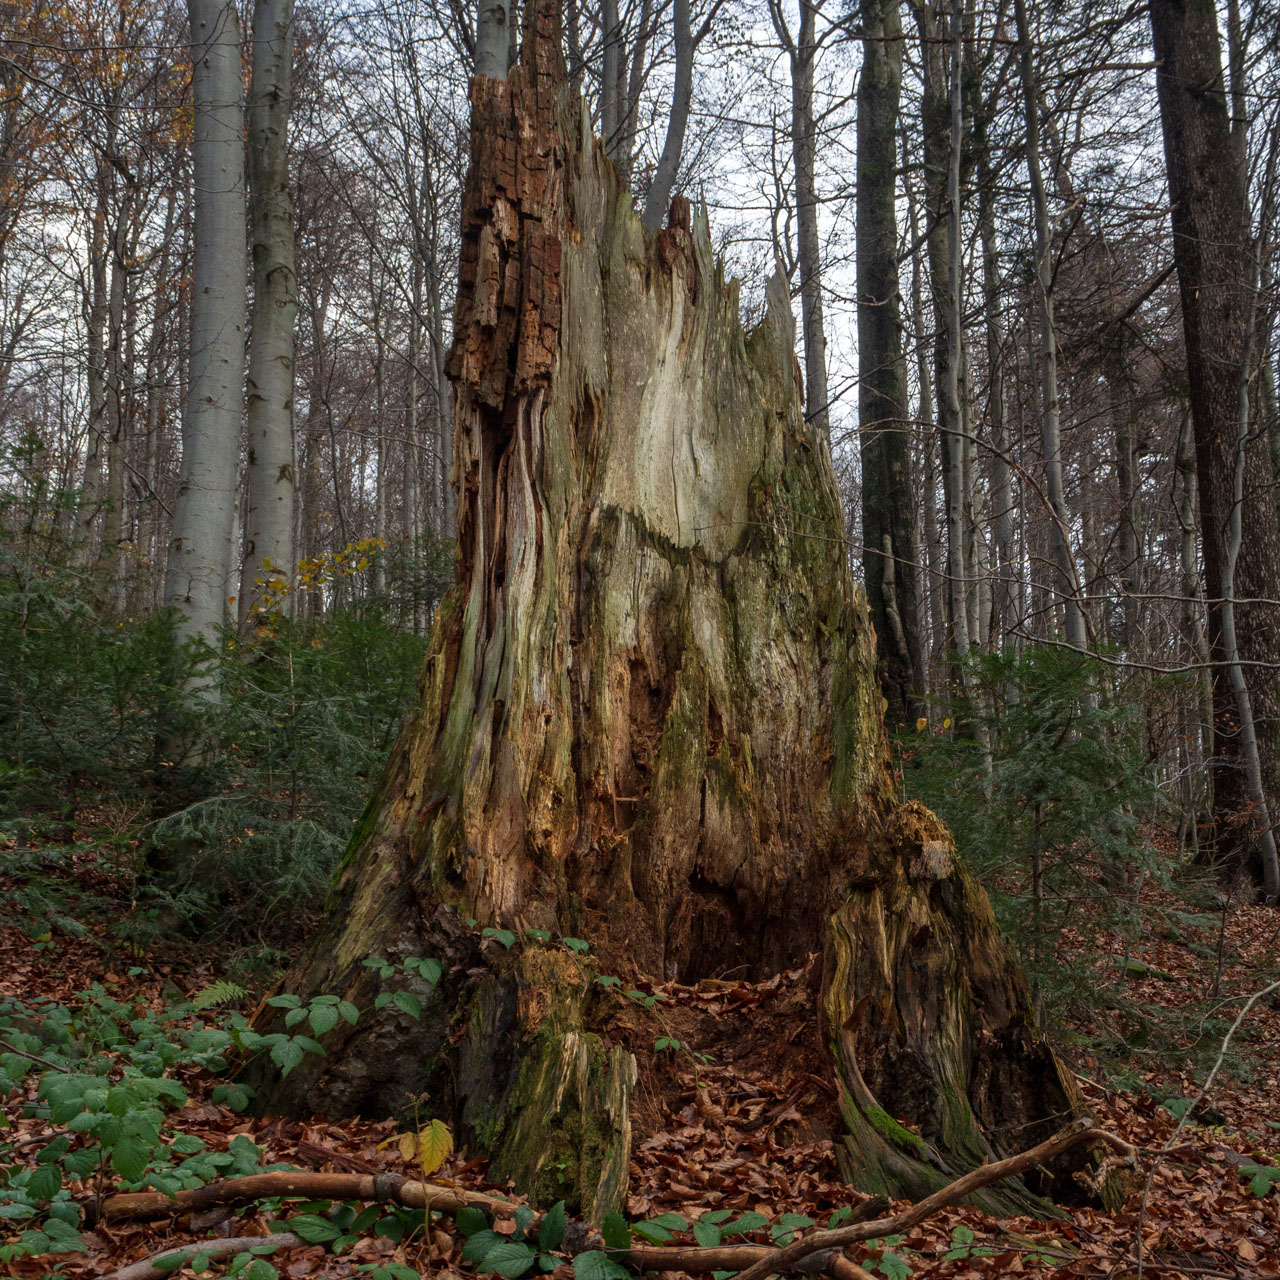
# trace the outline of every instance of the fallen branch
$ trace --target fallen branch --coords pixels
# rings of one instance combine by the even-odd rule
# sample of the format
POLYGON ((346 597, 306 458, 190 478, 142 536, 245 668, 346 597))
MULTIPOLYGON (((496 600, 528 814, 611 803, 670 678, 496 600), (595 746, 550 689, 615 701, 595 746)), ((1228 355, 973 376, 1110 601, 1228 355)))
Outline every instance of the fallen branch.
POLYGON ((498 1197, 452 1187, 414 1181, 394 1172, 375 1175, 281 1171, 213 1182, 171 1196, 161 1192, 120 1193, 103 1198, 94 1214, 92 1200, 82 1206, 87 1227, 97 1221, 148 1220, 220 1206, 239 1206, 274 1197, 299 1197, 310 1200, 356 1200, 392 1203, 418 1209, 430 1208, 452 1216, 465 1206, 476 1206, 493 1213, 511 1215, 518 1205, 498 1197))
POLYGON ((291 1231, 273 1234, 204 1241, 166 1249, 147 1258, 119 1269, 106 1276, 102 1280, 147 1280, 167 1269, 160 1267, 163 1260, 182 1254, 196 1255, 202 1254, 211 1259, 262 1246, 287 1247, 303 1244, 302 1238, 291 1231))
POLYGON ((775 1249, 741 1273, 736 1280, 763 1280, 768 1276, 796 1269, 802 1261, 813 1254, 829 1250, 838 1250, 871 1238, 904 1232, 943 1208, 962 1200, 981 1188, 1057 1157, 1075 1147, 1086 1143, 1105 1144, 1129 1160, 1136 1160, 1136 1149, 1123 1140, 1102 1130, 1086 1127, 1081 1122, 1064 1130, 1030 1150, 997 1162, 980 1166, 903 1211, 890 1217, 824 1231, 813 1232, 787 1246, 775 1249))
MULTIPOLYGON (((758 1263, 769 1260, 778 1252, 777 1247, 756 1244, 703 1247, 633 1246, 617 1256, 643 1272, 673 1271, 700 1274, 718 1271, 745 1271, 758 1263)), ((877 1196, 868 1199, 854 1209, 849 1219, 850 1224, 868 1221, 889 1208, 888 1199, 877 1196)), ((815 1273, 825 1268, 814 1267, 815 1273)))

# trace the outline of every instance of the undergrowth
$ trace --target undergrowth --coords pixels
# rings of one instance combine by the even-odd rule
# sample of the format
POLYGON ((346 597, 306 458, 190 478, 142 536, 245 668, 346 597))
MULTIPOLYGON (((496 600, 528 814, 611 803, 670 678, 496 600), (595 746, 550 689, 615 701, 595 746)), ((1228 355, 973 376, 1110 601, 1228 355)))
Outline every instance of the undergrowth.
POLYGON ((1155 832, 1172 816, 1142 738, 1142 708, 1102 662, 1069 650, 1035 645, 1019 653, 975 654, 965 661, 965 698, 937 706, 895 744, 905 791, 922 799, 949 824, 961 855, 984 883, 1001 927, 1023 958, 1038 1009, 1060 1039, 1077 1042, 1128 1082, 1129 1062, 1137 1051, 1199 1066, 1216 1050, 1229 1020, 1211 999, 1187 1001, 1177 1017, 1164 1009, 1158 1015, 1128 991, 1134 980, 1162 975, 1135 953, 1144 924, 1199 946, 1210 973, 1213 935, 1220 929, 1223 900, 1218 886, 1185 861, 1154 845, 1155 832), (1152 905, 1150 890, 1163 890, 1161 904, 1152 905))
POLYGON ((0 495, 0 875, 12 884, 11 901, 0 912, 39 939, 55 928, 74 935, 99 918, 139 947, 165 936, 212 937, 244 946, 268 963, 295 938, 322 896, 410 701, 426 642, 414 631, 446 585, 444 544, 423 545, 389 556, 409 577, 373 598, 372 552, 324 599, 313 595, 297 621, 279 615, 227 633, 211 664, 217 696, 190 727, 212 746, 197 768, 174 769, 163 750, 181 713, 176 692, 202 654, 173 650, 171 617, 155 612, 127 580, 106 591, 100 564, 67 541, 74 526, 74 499, 42 492, 0 495), (121 895, 131 903, 125 920, 118 909, 121 895))

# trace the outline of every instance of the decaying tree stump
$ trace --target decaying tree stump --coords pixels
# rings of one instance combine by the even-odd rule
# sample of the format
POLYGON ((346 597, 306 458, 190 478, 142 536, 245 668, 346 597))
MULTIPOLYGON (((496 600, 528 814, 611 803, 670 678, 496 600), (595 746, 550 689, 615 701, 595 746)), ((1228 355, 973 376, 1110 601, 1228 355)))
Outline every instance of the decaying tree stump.
POLYGON ((984 894, 956 861, 946 830, 918 804, 896 805, 866 604, 851 582, 828 446, 803 418, 788 289, 775 278, 762 322, 744 333, 736 288, 714 260, 706 220, 677 198, 667 229, 647 237, 582 108, 565 90, 555 4, 545 2, 526 20, 523 60, 506 82, 477 77, 451 377, 456 391, 459 583, 440 608, 414 714, 358 827, 332 896, 332 918, 289 979, 290 990, 373 1002, 368 955, 436 957, 446 969, 416 1021, 393 1007, 329 1034, 327 1052, 265 1088, 270 1107, 392 1114, 422 1093, 494 1159, 493 1171, 546 1202, 564 1196, 598 1218, 626 1188, 633 1059, 608 1041, 609 996, 589 980, 598 971, 692 981, 733 970, 764 978, 825 947, 824 1018, 847 1119, 846 1172, 869 1189, 918 1194, 985 1159, 1046 1137, 1079 1102, 1070 1081, 1033 1029, 1025 985, 1001 940, 984 894), (590 958, 531 940, 510 950, 480 936, 485 926, 586 938, 590 958))

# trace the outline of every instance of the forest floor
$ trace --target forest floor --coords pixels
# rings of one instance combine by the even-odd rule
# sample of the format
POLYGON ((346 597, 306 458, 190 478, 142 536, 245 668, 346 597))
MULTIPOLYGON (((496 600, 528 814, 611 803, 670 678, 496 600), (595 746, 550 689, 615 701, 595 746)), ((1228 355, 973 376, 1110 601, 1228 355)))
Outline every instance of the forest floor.
MULTIPOLYGON (((1280 997, 1255 1002, 1207 1096, 1178 1124, 1204 1078, 1134 1051, 1119 1089, 1088 1054, 1092 1027, 1078 1023, 1071 1053, 1096 1124, 1140 1148, 1139 1169, 1123 1209, 1073 1208, 1060 1221, 996 1218, 965 1205, 940 1212, 905 1235, 856 1247, 850 1257, 890 1280, 916 1276, 968 1278, 1010 1274, 1065 1277, 1280 1277, 1280 1184, 1245 1170, 1280 1166, 1280 997)), ((712 1210, 754 1212, 773 1222, 787 1213, 824 1223, 833 1211, 863 1198, 840 1182, 837 1164, 838 1114, 815 1028, 816 963, 757 985, 731 980, 641 988, 662 997, 651 1011, 620 997, 617 1036, 635 1051, 642 1067, 633 1110, 635 1138, 627 1216, 640 1219, 673 1212, 691 1223, 712 1210)), ((1119 939, 1074 937, 1067 944, 1105 954, 1095 965, 1099 984, 1116 984, 1141 1021, 1186 1025, 1188 1008, 1211 1009, 1228 1021, 1278 974, 1280 911, 1236 905, 1219 924, 1204 916, 1170 929, 1173 910, 1158 891, 1145 892, 1142 935, 1126 949, 1119 939)), ((92 984, 155 1007, 206 988, 219 974, 219 964, 198 947, 129 949, 100 917, 79 937, 7 926, 0 930, 0 995, 73 1003, 92 984)), ((172 1125, 220 1151, 242 1133, 265 1149, 264 1160, 316 1171, 416 1173, 391 1142, 393 1123, 248 1118, 211 1102, 212 1079, 196 1071, 183 1077, 191 1099, 172 1125)), ((448 1221, 442 1219, 429 1244, 420 1236, 400 1244, 368 1234, 336 1257, 321 1243, 280 1250, 270 1260, 281 1277, 345 1276, 393 1261, 439 1280, 463 1280, 473 1274, 448 1221)), ((0 1268, 13 1276, 102 1277, 167 1247, 198 1238, 189 1216, 158 1223, 110 1223, 86 1232, 87 1253, 16 1259, 0 1268)), ((50 1132, 49 1121, 23 1117, 25 1099, 17 1092, 8 1098, 0 1165, 31 1160, 50 1132)), ((58 871, 128 913, 128 884, 112 881, 90 849, 58 871)), ((206 1229, 237 1236, 267 1234, 280 1206, 229 1213, 206 1229)), ((485 1164, 461 1152, 432 1176, 463 1188, 508 1192, 485 1183, 485 1164)), ((0 903, 16 888, 0 876, 0 903)), ((562 1265, 554 1280, 570 1280, 573 1271, 562 1265)))

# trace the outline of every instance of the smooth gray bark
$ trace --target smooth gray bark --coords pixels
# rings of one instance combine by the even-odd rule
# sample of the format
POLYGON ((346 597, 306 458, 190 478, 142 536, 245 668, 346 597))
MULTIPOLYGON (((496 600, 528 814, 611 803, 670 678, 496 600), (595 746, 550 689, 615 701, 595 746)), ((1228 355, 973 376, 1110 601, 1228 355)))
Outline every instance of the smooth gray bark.
POLYGON ((989 646, 994 650, 1001 649, 1013 615, 1013 507, 1011 457, 1007 417, 1005 360, 1001 287, 995 224, 995 181, 984 120, 982 129, 975 129, 979 171, 979 232, 982 250, 982 284, 985 316, 988 389, 987 419, 989 424, 991 451, 991 497, 990 502, 992 577, 989 623, 989 646))
MULTIPOLYGON (((924 322, 923 289, 924 264, 921 259, 921 240, 914 189, 910 180, 904 180, 912 245, 911 302, 911 333, 916 355, 916 379, 918 390, 918 426, 926 434, 923 442, 924 462, 923 529, 926 582, 922 593, 921 628, 927 635, 921 678, 922 686, 928 686, 927 672, 931 672, 944 656, 947 647, 944 569, 941 553, 942 542, 937 519, 938 438, 933 388, 933 375, 924 322)), ((902 168, 906 169, 905 138, 902 168)))
POLYGON ((1221 587, 1221 643, 1239 723, 1240 750, 1244 760, 1247 792, 1253 806, 1252 816, 1262 868, 1263 891, 1268 902, 1275 903, 1280 897, 1280 865, 1263 775, 1258 733, 1250 692, 1245 678, 1236 631, 1235 604, 1235 571, 1243 540, 1244 493, 1247 455, 1250 439, 1250 411, 1249 374, 1257 308, 1251 308, 1241 367, 1235 464, 1233 472, 1233 501, 1229 521, 1221 587))
POLYGON ((1280 791, 1280 756, 1275 725, 1280 722, 1280 695, 1275 674, 1278 611, 1272 603, 1280 570, 1280 527, 1276 520, 1272 466, 1261 430, 1242 430, 1242 418, 1251 415, 1249 388, 1256 319, 1258 264, 1251 238, 1247 177, 1239 165, 1222 66, 1218 16, 1212 0, 1148 0, 1153 44, 1159 64, 1157 79, 1187 363, 1188 398, 1195 432, 1203 566, 1208 594, 1208 627, 1214 670, 1214 776, 1215 855, 1228 864, 1250 865, 1258 851, 1259 820, 1266 813, 1259 810, 1239 698, 1232 686, 1237 667, 1245 680, 1268 811, 1275 812, 1280 791), (1237 547, 1230 531, 1238 517, 1242 532, 1237 547))
POLYGON ((601 134, 607 153, 615 161, 620 125, 619 81, 621 35, 617 0, 603 0, 601 11, 602 44, 601 99, 601 134))
POLYGON ((480 0, 478 11, 477 28, 475 47, 475 74, 499 80, 506 80, 510 53, 510 5, 502 0, 480 0))
POLYGON ((963 25, 960 0, 952 0, 950 19, 949 122, 946 183, 947 263, 944 298, 946 355, 940 385, 940 399, 945 401, 946 436, 949 480, 948 525, 949 560, 948 565, 953 637, 957 653, 966 654, 971 642, 967 603, 970 567, 966 553, 965 504, 967 489, 965 462, 965 430, 960 397, 960 374, 962 354, 962 240, 960 172, 963 141, 963 25))
POLYGON ((639 123, 638 106, 647 73, 648 47, 656 25, 653 12, 653 0, 641 0, 636 32, 628 61, 629 65, 624 79, 620 58, 618 98, 618 140, 611 156, 622 174, 629 176, 633 165, 636 139, 639 123))
POLYGON ((274 582, 291 583, 295 567, 293 539, 295 478, 293 456, 294 332, 297 310, 294 209, 288 169, 288 136, 293 48, 293 0, 256 0, 253 19, 254 55, 247 116, 250 217, 254 293, 247 384, 247 503, 241 595, 242 613, 274 582))
MULTIPOLYGON (((232 561, 231 537, 238 489, 237 474, 243 400, 246 254, 240 30, 235 0, 189 0, 193 72, 194 131, 193 152, 194 187, 193 290, 189 386, 182 431, 182 457, 166 578, 165 603, 177 612, 177 638, 215 644, 224 618, 226 584, 232 561)), ((188 690, 188 699, 208 699, 214 692, 206 680, 197 679, 188 690)))

